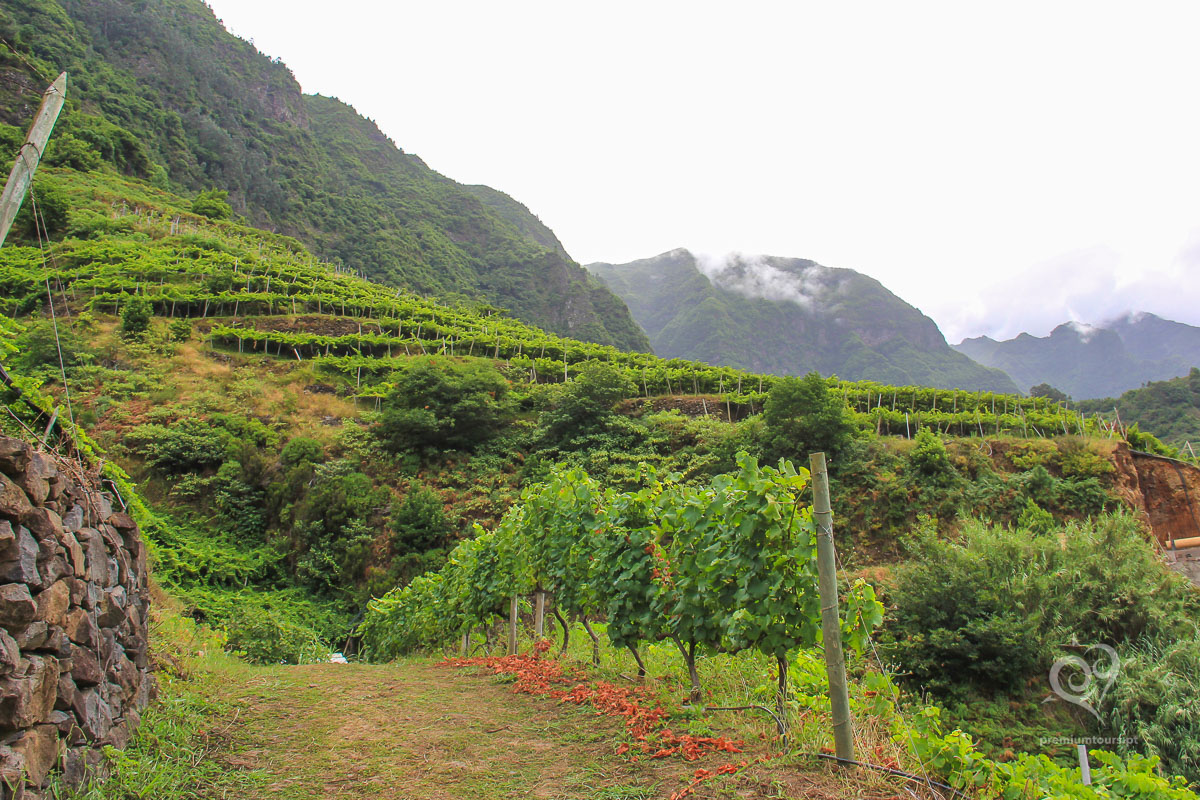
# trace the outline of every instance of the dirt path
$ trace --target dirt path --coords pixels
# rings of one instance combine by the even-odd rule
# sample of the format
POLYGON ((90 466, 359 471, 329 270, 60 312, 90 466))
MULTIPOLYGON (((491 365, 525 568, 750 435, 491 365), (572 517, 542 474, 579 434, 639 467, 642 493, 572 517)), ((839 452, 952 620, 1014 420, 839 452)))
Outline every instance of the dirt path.
MULTIPOLYGON (((241 795, 241 800, 313 800, 317 798, 369 798, 381 800, 495 800, 513 798, 543 798, 547 800, 646 800, 666 797, 688 786, 697 769, 716 770, 730 755, 714 753, 697 760, 634 758, 616 753, 620 743, 627 740, 622 719, 600 715, 592 709, 511 692, 511 685, 497 676, 432 664, 407 663, 398 665, 319 665, 256 669, 234 685, 229 696, 238 710, 220 733, 222 758, 229 766, 256 771, 257 789, 241 795)), ((916 796, 873 773, 841 774, 824 766, 800 768, 774 760, 748 768, 729 780, 708 781, 696 786, 691 800, 792 798, 889 800, 916 796)), ((753 748, 740 758, 754 760, 753 748)))
POLYGON ((407 664, 402 666, 326 665, 275 668, 258 671, 231 696, 239 707, 234 737, 234 754, 226 758, 234 765, 263 771, 267 777, 257 797, 268 798, 548 798, 649 798, 666 796, 683 785, 679 778, 693 771, 683 764, 635 763, 614 754, 622 729, 620 721, 598 716, 589 710, 512 693, 495 678, 440 666, 407 664))

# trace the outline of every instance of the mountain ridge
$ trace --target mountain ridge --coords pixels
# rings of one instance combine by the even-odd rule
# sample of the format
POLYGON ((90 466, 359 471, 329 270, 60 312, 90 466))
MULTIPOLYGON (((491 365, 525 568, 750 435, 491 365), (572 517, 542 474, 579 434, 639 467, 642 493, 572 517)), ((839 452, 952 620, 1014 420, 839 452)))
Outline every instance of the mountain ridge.
POLYGON ((622 298, 660 356, 692 359, 776 374, 800 374, 813 370, 850 380, 867 379, 893 383, 1015 392, 1017 387, 1003 372, 987 369, 951 351, 933 320, 899 298, 875 279, 849 269, 827 267, 806 259, 735 255, 722 261, 699 257, 682 247, 653 257, 622 264, 594 263, 586 266, 622 298))
POLYGON ((969 338, 951 347, 985 365, 1006 370, 1020 386, 1028 387, 1046 382, 1078 400, 1114 397, 1147 383, 1185 376, 1193 366, 1200 365, 1200 328, 1162 318, 1147 312, 1132 312, 1096 325, 1074 322, 1061 323, 1046 338, 1023 333, 1009 340, 996 340, 986 336, 969 338))

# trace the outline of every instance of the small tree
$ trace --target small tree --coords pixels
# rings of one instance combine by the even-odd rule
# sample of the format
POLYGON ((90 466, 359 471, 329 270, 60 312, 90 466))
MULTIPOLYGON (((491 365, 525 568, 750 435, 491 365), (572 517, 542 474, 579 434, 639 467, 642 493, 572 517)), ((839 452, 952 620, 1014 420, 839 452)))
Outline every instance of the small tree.
POLYGON ((833 460, 851 441, 854 428, 847 406, 841 397, 830 390, 828 383, 817 372, 811 372, 802 378, 786 377, 775 383, 764 406, 766 448, 772 459, 805 456, 810 452, 823 451, 833 460))
POLYGON ((397 503, 393 506, 390 523, 392 531, 391 543, 395 554, 421 553, 442 545, 452 532, 452 526, 445 516, 442 499, 433 491, 423 486, 409 493, 402 502, 397 503))
POLYGON ((496 433, 507 411, 504 399, 509 384, 492 365, 482 362, 442 362, 431 360, 421 361, 394 375, 393 388, 385 400, 378 431, 385 446, 395 453, 441 448, 468 450, 496 433))
POLYGON ((192 330, 191 323, 186 319, 180 318, 175 320, 170 324, 169 329, 170 335, 172 340, 178 342, 185 342, 191 338, 192 330))
POLYGON ((153 308, 150 301, 142 295, 133 295, 126 303, 121 313, 121 329, 128 336, 140 336, 148 330, 153 313, 153 308))
POLYGON ((229 220, 232 216, 232 208, 228 201, 228 191, 215 189, 200 192, 192 203, 192 212, 216 220, 229 220))

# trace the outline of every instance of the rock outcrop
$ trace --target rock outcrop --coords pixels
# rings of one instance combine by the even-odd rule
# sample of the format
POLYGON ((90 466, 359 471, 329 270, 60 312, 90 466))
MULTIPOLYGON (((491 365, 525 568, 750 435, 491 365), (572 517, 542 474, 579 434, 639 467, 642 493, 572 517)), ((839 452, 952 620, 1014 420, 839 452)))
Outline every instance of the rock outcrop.
POLYGON ((101 490, 98 480, 72 462, 61 462, 17 439, 0 437, 0 798, 37 798, 52 769, 60 769, 66 782, 76 784, 103 767, 102 746, 125 747, 155 689, 147 645, 148 583, 146 549, 137 526, 114 496, 101 490))

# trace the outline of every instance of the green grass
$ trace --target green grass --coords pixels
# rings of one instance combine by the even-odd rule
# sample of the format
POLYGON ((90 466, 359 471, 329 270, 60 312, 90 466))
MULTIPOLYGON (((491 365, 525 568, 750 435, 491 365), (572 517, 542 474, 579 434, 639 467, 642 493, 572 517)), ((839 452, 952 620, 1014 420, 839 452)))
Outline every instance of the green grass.
POLYGON ((76 790, 62 785, 56 776, 47 796, 60 800, 127 800, 131 798, 152 798, 156 800, 239 797, 261 785, 261 773, 239 769, 218 757, 239 720, 231 702, 223 698, 229 685, 244 681, 250 667, 224 652, 222 636, 179 615, 173 608, 156 607, 152 614, 152 648, 161 668, 156 674, 161 695, 147 710, 127 750, 105 749, 106 761, 112 775, 107 781, 93 781, 76 790))

